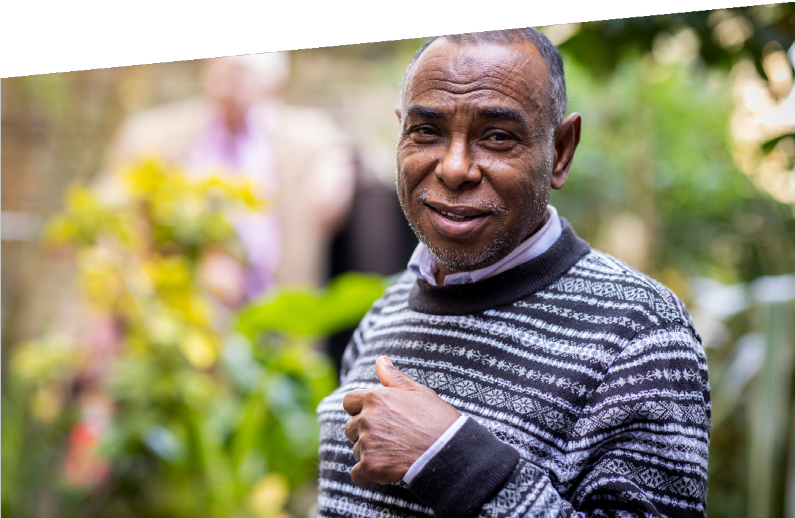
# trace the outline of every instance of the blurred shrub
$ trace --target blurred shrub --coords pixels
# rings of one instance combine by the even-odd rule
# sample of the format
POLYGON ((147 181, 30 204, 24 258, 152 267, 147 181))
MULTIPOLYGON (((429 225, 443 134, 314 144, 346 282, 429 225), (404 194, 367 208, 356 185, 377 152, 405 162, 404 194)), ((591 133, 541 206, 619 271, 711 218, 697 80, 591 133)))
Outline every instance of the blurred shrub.
POLYGON ((266 300, 252 305, 240 312, 238 330, 253 339, 259 331, 275 330, 279 329, 300 335, 331 335, 358 323, 372 304, 383 292, 386 286, 384 280, 378 277, 351 273, 345 273, 332 280, 327 290, 317 291, 294 289, 280 290, 266 300))
POLYGON ((688 300, 687 278, 692 276, 709 277, 725 283, 748 282, 760 276, 791 273, 795 251, 795 220, 791 206, 779 202, 761 190, 734 164, 730 131, 733 103, 728 72, 704 69, 693 59, 662 65, 651 56, 626 55, 610 75, 598 78, 571 56, 565 56, 570 109, 583 115, 582 138, 565 188, 552 194, 552 202, 586 240, 662 281, 688 300))
POLYGON ((310 339, 354 324, 385 289, 379 278, 350 274, 335 279, 327 291, 283 290, 241 311, 237 332, 233 332, 235 318, 202 287, 197 271, 204 255, 222 253, 246 261, 227 216, 235 211, 263 209, 250 183, 217 176, 195 180, 154 161, 140 163, 124 174, 122 196, 99 195, 86 188, 74 188, 68 193, 65 211, 51 222, 45 234, 48 242, 72 245, 76 249, 78 280, 91 315, 79 336, 47 336, 15 348, 3 409, 3 512, 8 516, 222 516, 283 517, 292 491, 313 478, 316 465, 318 430, 314 408, 337 383, 330 362, 312 347, 310 339))

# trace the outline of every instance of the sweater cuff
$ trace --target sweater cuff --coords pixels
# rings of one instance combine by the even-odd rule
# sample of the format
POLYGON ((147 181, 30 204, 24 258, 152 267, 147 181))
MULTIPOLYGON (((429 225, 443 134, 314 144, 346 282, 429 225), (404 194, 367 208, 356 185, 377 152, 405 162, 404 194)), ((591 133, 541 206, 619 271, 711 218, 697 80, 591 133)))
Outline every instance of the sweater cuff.
POLYGON ((409 485, 412 481, 435 455, 440 452, 443 448, 463 425, 469 417, 461 415, 420 457, 416 459, 409 468, 403 478, 403 482, 409 485))
POLYGON ((476 515, 484 504, 494 497, 510 476, 520 459, 519 453, 512 447, 500 441, 489 431, 473 419, 468 419, 452 438, 425 466, 415 477, 409 485, 411 492, 420 500, 433 509, 434 515, 440 518, 464 518, 476 515))

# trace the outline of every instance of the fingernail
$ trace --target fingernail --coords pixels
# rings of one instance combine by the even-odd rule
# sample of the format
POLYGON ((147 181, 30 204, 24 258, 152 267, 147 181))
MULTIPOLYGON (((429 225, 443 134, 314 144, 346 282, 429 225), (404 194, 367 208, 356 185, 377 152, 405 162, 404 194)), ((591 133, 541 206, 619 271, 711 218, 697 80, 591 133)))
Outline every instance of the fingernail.
POLYGON ((394 366, 390 358, 386 356, 381 356, 379 359, 381 362, 391 367, 395 367, 394 366))

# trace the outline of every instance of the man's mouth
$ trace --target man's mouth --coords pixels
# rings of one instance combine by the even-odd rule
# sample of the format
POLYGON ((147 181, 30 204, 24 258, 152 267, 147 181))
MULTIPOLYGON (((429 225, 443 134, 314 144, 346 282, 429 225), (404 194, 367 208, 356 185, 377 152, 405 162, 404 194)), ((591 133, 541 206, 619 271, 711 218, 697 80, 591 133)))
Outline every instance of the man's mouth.
POLYGON ((471 219, 487 215, 490 211, 480 208, 463 205, 449 205, 445 203, 424 201, 426 202, 423 203, 433 210, 440 213, 446 217, 456 220, 460 220, 471 219))
POLYGON ((446 212, 440 210, 437 212, 439 212, 446 217, 450 219, 452 219, 456 221, 464 221, 472 219, 479 216, 459 216, 455 214, 446 212))
POLYGON ((459 205, 454 206, 441 203, 431 202, 424 202, 430 211, 431 221, 436 230, 443 235, 449 238, 458 239, 465 239, 471 236, 488 218, 490 212, 479 208, 459 205))

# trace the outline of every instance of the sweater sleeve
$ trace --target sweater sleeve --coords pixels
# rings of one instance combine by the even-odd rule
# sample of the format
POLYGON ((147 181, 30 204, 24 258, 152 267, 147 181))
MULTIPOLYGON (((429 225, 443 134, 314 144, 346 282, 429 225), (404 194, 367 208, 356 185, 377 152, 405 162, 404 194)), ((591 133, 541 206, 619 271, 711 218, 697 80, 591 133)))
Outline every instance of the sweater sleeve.
POLYGON ((705 358, 700 340, 689 327, 673 325, 640 332, 614 361, 598 387, 590 396, 565 445, 566 462, 572 464, 577 475, 563 485, 544 468, 521 456, 514 448, 497 440, 488 429, 471 419, 413 480, 409 488, 421 500, 431 507, 437 517, 561 517, 651 516, 704 517, 706 513, 706 475, 710 420, 709 391, 705 358))

